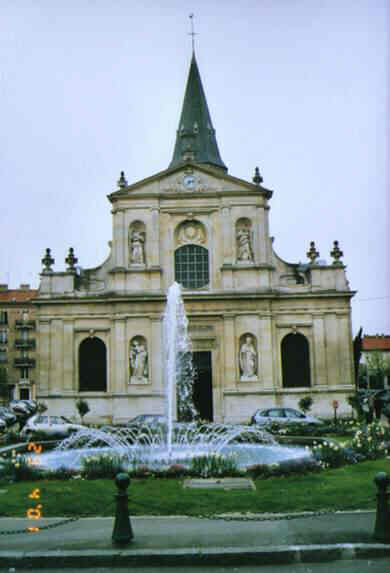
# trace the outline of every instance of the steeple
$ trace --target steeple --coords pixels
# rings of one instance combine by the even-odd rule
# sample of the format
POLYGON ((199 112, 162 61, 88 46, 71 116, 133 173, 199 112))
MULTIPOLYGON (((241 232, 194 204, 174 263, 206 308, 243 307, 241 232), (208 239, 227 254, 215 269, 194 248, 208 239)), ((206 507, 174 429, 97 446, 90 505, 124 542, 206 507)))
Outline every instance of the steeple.
POLYGON ((189 160, 219 168, 226 172, 227 168, 220 157, 214 129, 212 123, 197 64, 194 52, 193 54, 190 68, 179 125, 177 132, 175 147, 172 160, 169 167, 175 167, 189 160))

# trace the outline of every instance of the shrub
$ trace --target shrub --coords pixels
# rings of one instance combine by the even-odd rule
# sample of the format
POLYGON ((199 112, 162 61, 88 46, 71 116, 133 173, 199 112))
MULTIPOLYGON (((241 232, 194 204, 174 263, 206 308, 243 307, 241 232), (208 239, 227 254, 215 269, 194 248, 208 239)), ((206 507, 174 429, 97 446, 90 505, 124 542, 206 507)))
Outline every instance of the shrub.
POLYGON ((9 479, 15 482, 22 481, 37 480, 41 478, 43 473, 41 469, 36 466, 29 463, 27 457, 21 454, 17 454, 13 449, 11 458, 3 458, 0 468, 1 476, 9 479))
POLYGON ((98 455, 86 456, 82 457, 82 468, 81 475, 88 479, 92 479, 107 478, 111 479, 115 477, 117 473, 124 471, 123 462, 122 458, 120 456, 103 453, 98 455))
POLYGON ((84 416, 90 411, 89 403, 85 400, 80 398, 76 402, 76 407, 80 416, 82 423, 83 423, 84 416))
POLYGON ((353 463, 358 461, 358 459, 341 445, 331 441, 324 441, 318 444, 314 443, 315 444, 312 450, 314 457, 319 463, 320 467, 323 469, 340 467, 348 463, 353 463))
POLYGON ((367 425, 361 424, 356 430, 356 432, 351 442, 351 446, 353 450, 361 455, 366 459, 374 459, 382 457, 388 454, 390 435, 390 428, 385 429, 379 422, 374 422, 367 425))
POLYGON ((309 411, 310 411, 311 408, 313 403, 313 398, 310 396, 305 396, 300 399, 298 403, 299 408, 305 413, 309 411))
POLYGON ((305 459, 295 459, 282 461, 278 463, 274 463, 269 465, 261 464, 256 464, 251 466, 246 469, 247 474, 256 479, 260 478, 265 479, 272 477, 285 477, 291 475, 305 474, 309 472, 318 471, 319 467, 317 462, 310 458, 305 459))
POLYGON ((242 474, 237 465, 236 457, 233 454, 225 456, 213 453, 214 454, 203 455, 192 458, 189 473, 192 475, 206 478, 213 477, 234 476, 242 474))

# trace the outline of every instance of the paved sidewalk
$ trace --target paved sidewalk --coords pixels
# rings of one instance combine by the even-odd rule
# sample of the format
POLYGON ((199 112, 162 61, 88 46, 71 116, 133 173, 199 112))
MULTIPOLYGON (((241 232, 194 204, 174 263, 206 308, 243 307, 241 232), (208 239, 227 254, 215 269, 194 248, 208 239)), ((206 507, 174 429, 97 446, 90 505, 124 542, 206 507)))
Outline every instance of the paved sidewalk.
POLYGON ((208 519, 181 517, 136 517, 131 519, 134 535, 134 540, 123 548, 112 545, 113 518, 85 518, 35 533, 1 535, 1 531, 20 529, 34 525, 42 526, 58 522, 61 518, 43 519, 38 522, 20 518, 0 518, 0 567, 26 568, 31 567, 76 566, 81 567, 125 565, 140 566, 163 565, 231 565, 328 561, 340 559, 388 557, 390 563, 390 544, 377 543, 373 538, 375 512, 371 511, 356 512, 341 512, 323 515, 313 515, 291 519, 285 515, 281 520, 255 521, 208 519))

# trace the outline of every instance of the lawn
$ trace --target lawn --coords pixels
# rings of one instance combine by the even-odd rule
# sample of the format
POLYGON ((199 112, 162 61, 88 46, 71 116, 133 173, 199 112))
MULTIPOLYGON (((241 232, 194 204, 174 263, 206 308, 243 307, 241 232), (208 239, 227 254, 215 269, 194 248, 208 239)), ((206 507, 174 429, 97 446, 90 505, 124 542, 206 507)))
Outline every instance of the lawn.
MULTIPOLYGON (((183 479, 160 479, 148 477, 144 479, 132 480, 129 489, 129 506, 131 515, 197 515, 230 512, 297 512, 307 510, 339 510, 374 509, 376 501, 376 489, 373 479, 378 471, 385 471, 390 475, 390 459, 373 460, 336 469, 303 475, 255 480, 256 490, 230 491, 183 489, 183 479)), ((25 517, 28 509, 41 504, 42 517, 65 516, 113 516, 115 508, 114 496, 116 488, 112 480, 72 480, 67 481, 49 480, 42 480, 38 482, 0 483, 0 516, 25 517), (35 499, 30 497, 36 489, 35 499)))

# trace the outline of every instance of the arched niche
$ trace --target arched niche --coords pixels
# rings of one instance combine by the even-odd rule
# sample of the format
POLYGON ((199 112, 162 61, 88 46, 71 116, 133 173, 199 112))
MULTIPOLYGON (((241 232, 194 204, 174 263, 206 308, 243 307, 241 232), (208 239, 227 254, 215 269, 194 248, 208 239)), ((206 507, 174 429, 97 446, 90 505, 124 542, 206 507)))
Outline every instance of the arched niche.
POLYGON ((283 387, 286 388, 307 387, 311 387, 310 358, 309 343, 306 337, 300 333, 296 332, 287 334, 282 340, 281 345, 282 379, 283 387))
POLYGON ((240 381, 252 381, 258 379, 258 352, 257 337, 248 332, 239 337, 239 363, 240 381))
POLYGON ((129 253, 129 265, 146 265, 146 233, 145 224, 141 221, 136 220, 132 222, 129 227, 128 241, 129 253))
POLYGON ((107 357, 106 344, 99 338, 94 336, 85 339, 80 343, 79 350, 79 392, 102 391, 107 392, 107 357))
POLYGON ((236 251, 236 258, 237 262, 242 263, 251 263, 254 261, 253 246, 253 238, 252 223, 250 219, 246 218, 241 218, 236 221, 235 229, 236 251))

